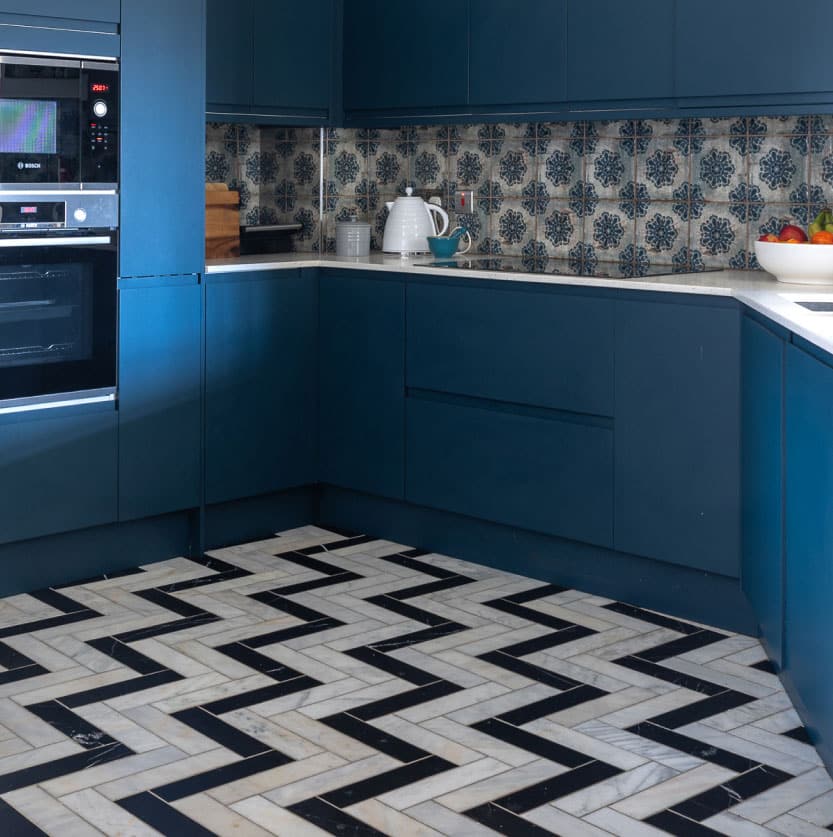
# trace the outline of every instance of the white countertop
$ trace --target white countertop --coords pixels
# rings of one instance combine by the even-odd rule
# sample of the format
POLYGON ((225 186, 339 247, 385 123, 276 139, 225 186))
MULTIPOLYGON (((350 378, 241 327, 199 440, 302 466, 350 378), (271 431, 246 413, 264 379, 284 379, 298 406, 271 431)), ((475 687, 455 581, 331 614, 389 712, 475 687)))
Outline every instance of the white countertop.
POLYGON ((675 293, 685 293, 733 298, 833 355, 833 314, 812 312, 796 304, 797 300, 823 300, 833 302, 833 285, 814 286, 780 283, 767 273, 756 271, 723 271, 618 279, 478 270, 444 269, 424 266, 434 258, 429 255, 404 257, 374 253, 364 258, 350 258, 310 253, 290 253, 277 255, 252 256, 208 261, 206 269, 207 274, 245 271, 319 267, 335 267, 368 271, 385 271, 438 277, 445 274, 459 279, 476 278, 504 281, 675 293))

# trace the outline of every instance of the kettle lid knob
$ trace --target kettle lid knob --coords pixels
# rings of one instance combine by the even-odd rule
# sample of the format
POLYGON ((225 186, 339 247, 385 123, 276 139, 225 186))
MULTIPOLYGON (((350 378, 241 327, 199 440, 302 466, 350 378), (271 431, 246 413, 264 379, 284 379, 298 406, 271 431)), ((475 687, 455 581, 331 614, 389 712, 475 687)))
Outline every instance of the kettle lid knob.
POLYGON ((407 196, 410 197, 413 195, 413 187, 408 187, 407 186, 405 191, 407 196))

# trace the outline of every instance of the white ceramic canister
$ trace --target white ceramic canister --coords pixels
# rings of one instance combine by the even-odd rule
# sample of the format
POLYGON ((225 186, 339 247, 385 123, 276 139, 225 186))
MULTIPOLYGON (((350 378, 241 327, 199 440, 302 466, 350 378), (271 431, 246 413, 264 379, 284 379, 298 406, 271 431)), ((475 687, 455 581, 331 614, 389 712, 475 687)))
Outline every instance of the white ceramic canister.
POLYGON ((356 218, 336 223, 336 256, 359 257, 368 256, 370 251, 370 223, 361 222, 356 218))

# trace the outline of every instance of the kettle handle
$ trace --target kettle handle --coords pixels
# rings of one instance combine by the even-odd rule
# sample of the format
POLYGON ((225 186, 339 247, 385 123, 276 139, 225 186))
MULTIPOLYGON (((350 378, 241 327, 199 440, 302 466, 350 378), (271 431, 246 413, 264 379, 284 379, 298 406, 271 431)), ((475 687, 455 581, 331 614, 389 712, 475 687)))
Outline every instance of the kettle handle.
POLYGON ((432 224, 436 230, 435 234, 441 236, 448 230, 449 224, 449 216, 442 207, 432 203, 426 203, 425 205, 430 217, 431 213, 434 213, 440 216, 443 220, 443 225, 442 229, 438 230, 435 220, 432 218, 432 224))

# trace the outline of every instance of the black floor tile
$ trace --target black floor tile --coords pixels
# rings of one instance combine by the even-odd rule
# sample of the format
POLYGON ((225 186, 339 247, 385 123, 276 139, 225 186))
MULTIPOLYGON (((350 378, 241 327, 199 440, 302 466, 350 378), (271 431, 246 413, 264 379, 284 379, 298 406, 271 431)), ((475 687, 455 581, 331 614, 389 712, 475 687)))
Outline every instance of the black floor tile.
POLYGON ((0 798, 0 833, 6 837, 48 837, 48 835, 36 826, 29 820, 0 798))
POLYGON ((547 584, 504 597, 504 600, 520 604, 565 592, 568 588, 553 584, 547 584))
POLYGON ((649 719, 651 723, 670 729, 674 729, 692 723, 746 704, 757 699, 753 697, 736 691, 728 690, 721 693, 679 708, 649 719))
POLYGON ((781 734, 787 736, 795 740, 808 745, 813 746, 813 742, 807 729, 802 725, 781 734))
POLYGON ((297 552, 307 555, 313 555, 332 552, 336 550, 375 542, 376 538, 366 535, 353 535, 344 538, 341 540, 315 546, 308 547, 297 550, 297 552))
POLYGON ((569 748, 549 739, 531 733, 506 723, 496 718, 492 718, 470 725, 475 729, 483 733, 499 739, 521 749, 570 768, 578 767, 594 760, 591 756, 569 748))
POLYGON ((219 767, 204 772, 154 789, 153 793, 163 800, 170 802, 254 775, 289 763, 293 760, 285 755, 273 750, 219 767))
POLYGON ((505 599, 494 599, 483 603, 499 611, 507 613, 558 631, 574 626, 574 623, 553 616, 505 599))
POLYGON ((166 610, 184 617, 192 617, 204 615, 206 611, 176 596, 164 592, 160 589, 152 588, 147 590, 137 591, 134 594, 166 610))
POLYGON ((592 686, 582 685, 577 687, 502 714, 498 716, 500 720, 513 725, 519 726, 539 718, 556 713, 591 700, 606 696, 608 692, 592 686))
POLYGON ((444 681, 438 681, 428 685, 393 696, 369 703, 363 706, 351 709, 351 714, 363 720, 369 720, 436 699, 461 691, 463 687, 444 681))
POLYGON ((266 674, 275 679, 281 681, 289 680, 301 675, 301 673, 272 658, 238 642, 217 646, 213 649, 239 662, 256 671, 266 674))
POLYGON ((37 664, 32 664, 27 666, 0 673, 0 685, 16 682, 49 673, 47 669, 37 664))
POLYGON ((111 580, 146 573, 144 569, 136 567, 118 571, 116 571, 71 582, 65 584, 55 585, 50 589, 58 591, 72 587, 85 586, 98 582, 111 580))
POLYGON ((479 658, 492 664, 557 689, 566 690, 581 685, 579 682, 563 676, 544 668, 506 654, 501 651, 494 651, 479 655, 479 658))
POLYGON ((716 764, 738 773, 744 773, 759 766, 758 762, 716 747, 712 745, 664 728, 649 722, 644 722, 628 728, 627 731, 709 762, 716 764))
POLYGON ((102 615, 93 610, 85 609, 74 612, 15 625, 0 629, 0 639, 16 635, 34 633, 41 630, 68 625, 96 618, 102 615))
POLYGON ((466 816, 499 833, 509 835, 509 837, 553 837, 553 833, 540 827, 535 824, 491 803, 488 803, 463 812, 466 816))
POLYGON ((436 675, 432 674, 372 648, 363 646, 345 651, 347 655, 407 681, 415 685, 425 685, 441 680, 436 675))
POLYGON ((343 625, 342 621, 332 618, 326 618, 302 624, 257 635, 240 641, 244 645, 250 648, 258 648, 277 643, 285 642, 292 639, 332 629, 343 625))
POLYGON ((612 661, 613 663, 681 687, 710 696, 726 691, 725 686, 667 668, 634 656, 627 656, 612 661))
POLYGON ((215 833, 203 827, 151 793, 144 792, 139 794, 119 800, 117 804, 142 821, 164 835, 176 835, 176 837, 218 837, 215 833))
POLYGON ((426 574, 439 579, 444 579, 457 576, 456 572, 426 562, 415 560, 419 557, 430 554, 426 552, 418 550, 394 554, 387 556, 379 556, 379 560, 395 564, 399 566, 426 574))
POLYGON ((701 630, 695 633, 690 633, 678 639, 663 643, 632 655, 651 662, 657 662, 695 650, 715 643, 726 638, 726 635, 712 631, 701 630))
POLYGON ((111 745, 117 743, 114 739, 95 726, 65 707, 59 701, 53 700, 40 703, 26 705, 26 710, 30 712, 86 749, 92 749, 105 745, 111 745))
POLYGON ((434 626, 446 623, 450 621, 447 617, 416 607, 405 602, 386 595, 375 595, 364 600, 369 603, 430 626, 434 626))
POLYGON ((672 806, 671 810, 692 820, 701 821, 722 812, 747 799, 785 782, 794 777, 790 774, 775 769, 771 767, 761 765, 731 780, 672 806))
POLYGON ((430 756, 424 759, 407 764, 322 795, 323 800, 339 808, 344 808, 368 799, 416 782, 420 780, 454 768, 454 764, 436 756, 430 756))
POLYGON ((437 581, 414 586, 389 592, 387 595, 396 599, 406 599, 429 594, 445 590, 472 583, 473 579, 466 577, 455 575, 455 576, 444 578, 437 581))
POLYGON ((105 701, 120 696, 129 694, 184 679, 183 676, 175 672, 166 670, 147 675, 127 679, 123 681, 65 696, 60 698, 61 703, 71 708, 83 706, 91 703, 105 701))
POLYGON ((86 644, 140 674, 149 674, 167 669, 164 665, 126 645, 114 637, 102 637, 96 639, 88 640, 86 644))
POLYGON ((58 592, 54 589, 46 588, 28 594, 29 595, 47 605, 66 614, 88 611, 89 609, 84 605, 74 600, 70 597, 58 592))
POLYGON ((671 811, 662 811, 648 818, 644 822, 677 837, 725 837, 724 832, 716 831, 701 824, 686 818, 671 811))
MULTIPOLYGON (((287 809, 323 830, 335 835, 343 835, 347 837, 391 837, 361 821, 349 815, 319 798, 313 798, 289 806, 287 809)), ((405 834, 398 837, 406 837, 405 834)))
POLYGON ((777 668, 773 662, 769 660, 763 660, 751 666, 750 667, 769 674, 777 675, 777 668))
POLYGON ((561 645, 592 635, 597 632, 583 626, 575 625, 561 630, 498 649, 503 653, 518 657, 525 656, 532 653, 561 645))
POLYGON ((704 629, 700 626, 696 625, 651 611, 620 602, 616 602, 603 606, 607 609, 636 619, 685 634, 694 634, 704 629))
POLYGON ((306 676, 302 676, 288 681, 252 690, 236 695, 214 701, 203 705, 204 709, 216 715, 220 715, 234 710, 247 707, 293 693, 310 689, 320 685, 319 681, 306 676))
POLYGON ((332 586, 361 578, 358 574, 351 572, 344 572, 338 574, 325 576, 325 577, 295 584, 287 585, 276 589, 274 593, 284 596, 310 591, 332 586))
POLYGON ((452 622, 447 622, 440 625, 409 633, 372 643, 370 647, 380 651, 390 652, 402 648, 440 638, 469 629, 466 626, 452 622))
POLYGON ((341 574, 345 572, 343 568, 331 563, 326 562, 316 558, 311 555, 301 551, 278 552, 275 557, 323 574, 329 576, 333 576, 341 574))
POLYGON ((123 643, 129 643, 184 630, 220 621, 220 617, 212 614, 205 613, 203 614, 165 622, 154 626, 150 626, 119 634, 114 637, 123 643))
POLYGON ((305 622, 314 622, 326 618, 327 615, 318 612, 283 596, 274 590, 268 590, 250 595, 251 598, 305 622))
POLYGON ((377 750, 405 763, 416 761, 425 758, 432 754, 370 724, 356 718, 347 713, 340 713, 319 719, 319 722, 324 724, 377 750))
POLYGON ((581 766, 495 800, 494 804, 516 814, 520 814, 605 780, 622 772, 621 770, 611 765, 597 761, 591 761, 581 766))
POLYGON ((5 643, 0 642, 0 667, 7 670, 11 670, 25 667, 29 667, 35 664, 34 661, 5 643))
POLYGON ((172 714, 172 717, 222 746, 245 758, 265 752, 271 749, 268 745, 234 727, 199 707, 193 707, 172 714))
POLYGON ((235 579, 249 576, 251 573, 241 568, 234 568, 222 572, 218 572, 212 575, 195 578, 160 586, 157 589, 165 593, 171 593, 203 587, 235 579))

